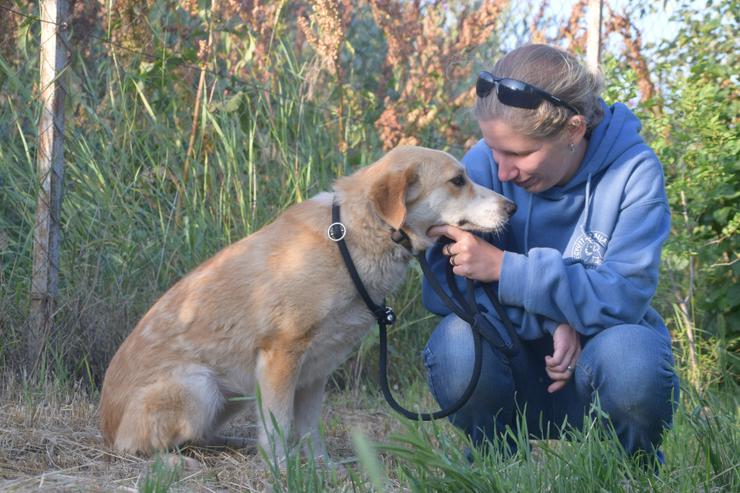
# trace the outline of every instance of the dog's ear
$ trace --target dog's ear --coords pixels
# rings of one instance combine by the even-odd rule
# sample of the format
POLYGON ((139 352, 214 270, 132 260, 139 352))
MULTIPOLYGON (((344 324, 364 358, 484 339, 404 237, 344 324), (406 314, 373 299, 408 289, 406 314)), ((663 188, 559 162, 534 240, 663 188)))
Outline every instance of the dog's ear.
POLYGON ((412 199, 413 191, 419 179, 415 167, 410 167, 400 171, 392 171, 384 174, 373 186, 370 193, 370 198, 377 210, 381 218, 394 229, 400 229, 405 220, 406 214, 406 202, 412 199))

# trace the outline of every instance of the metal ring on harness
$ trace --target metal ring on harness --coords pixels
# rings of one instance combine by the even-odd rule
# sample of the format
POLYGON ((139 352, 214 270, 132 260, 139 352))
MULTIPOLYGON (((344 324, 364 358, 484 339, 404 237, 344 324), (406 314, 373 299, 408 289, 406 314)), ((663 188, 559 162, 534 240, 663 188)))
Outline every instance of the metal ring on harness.
POLYGON ((346 228, 344 224, 338 221, 332 223, 329 227, 327 231, 327 235, 332 241, 337 242, 343 240, 346 235, 346 228))

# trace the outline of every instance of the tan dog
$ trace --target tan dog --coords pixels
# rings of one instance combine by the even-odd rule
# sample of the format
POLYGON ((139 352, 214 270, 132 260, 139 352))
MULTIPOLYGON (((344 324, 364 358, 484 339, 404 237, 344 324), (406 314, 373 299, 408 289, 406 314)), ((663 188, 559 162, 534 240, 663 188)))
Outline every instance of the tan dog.
MULTIPOLYGON (((260 423, 259 444, 267 450, 275 432, 271 415, 292 443, 306 435, 311 438, 315 456, 326 456, 318 430, 325 384, 331 372, 341 364, 369 330, 374 320, 351 281, 335 243, 327 237, 333 199, 341 205, 341 219, 347 228, 346 241, 358 271, 371 297, 378 303, 401 283, 412 254, 391 239, 391 232, 402 227, 410 239, 413 251, 423 251, 435 242, 426 232, 433 225, 452 224, 469 230, 493 231, 504 225, 514 205, 501 196, 470 181, 459 162, 446 153, 417 147, 398 147, 373 164, 335 182, 335 194, 323 193, 289 208, 271 224, 220 251, 173 286, 151 307, 116 353, 106 373, 101 398, 101 430, 107 443, 121 452, 144 453, 173 448, 186 442, 209 443, 217 441, 216 431, 225 420, 244 407, 244 397, 254 396, 259 385, 264 423, 260 423)), ((284 452, 278 443, 278 457, 284 452)))

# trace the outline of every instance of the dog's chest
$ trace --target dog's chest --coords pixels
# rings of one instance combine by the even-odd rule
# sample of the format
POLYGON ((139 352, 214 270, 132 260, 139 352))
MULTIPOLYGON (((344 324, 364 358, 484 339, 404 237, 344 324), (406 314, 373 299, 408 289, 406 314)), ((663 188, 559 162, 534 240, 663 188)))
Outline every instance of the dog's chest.
MULTIPOLYGON (((350 282, 348 273, 341 273, 347 276, 346 282, 347 286, 343 299, 338 301, 322 319, 303 358, 300 380, 306 383, 328 375, 345 361, 374 324, 375 319, 362 299, 355 286, 350 282)), ((386 296, 395 290, 403 280, 408 263, 402 256, 378 259, 368 259, 358 255, 355 264, 358 274, 370 296, 376 304, 381 304, 386 296)))
POLYGON ((323 320, 305 354, 303 359, 300 379, 306 383, 326 376, 343 363, 368 332, 374 321, 373 317, 361 301, 351 304, 345 309, 335 311, 323 320))

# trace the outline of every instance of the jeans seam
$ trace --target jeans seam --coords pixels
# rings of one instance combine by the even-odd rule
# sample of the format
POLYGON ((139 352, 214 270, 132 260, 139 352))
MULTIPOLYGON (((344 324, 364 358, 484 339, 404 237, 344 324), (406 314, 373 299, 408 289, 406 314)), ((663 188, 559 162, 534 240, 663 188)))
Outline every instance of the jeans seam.
POLYGON ((433 354, 429 348, 424 349, 424 362, 427 369, 428 377, 428 384, 432 395, 439 404, 440 401, 439 396, 436 388, 434 383, 434 379, 432 375, 432 369, 429 364, 429 359, 433 358, 433 354))
POLYGON ((576 370, 579 370, 587 376, 588 384, 590 388, 592 393, 597 390, 594 381, 594 376, 593 369, 589 365, 582 363, 576 363, 576 370))

